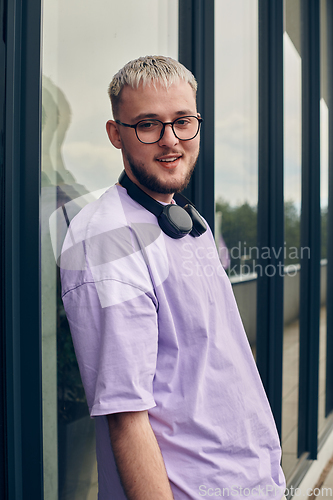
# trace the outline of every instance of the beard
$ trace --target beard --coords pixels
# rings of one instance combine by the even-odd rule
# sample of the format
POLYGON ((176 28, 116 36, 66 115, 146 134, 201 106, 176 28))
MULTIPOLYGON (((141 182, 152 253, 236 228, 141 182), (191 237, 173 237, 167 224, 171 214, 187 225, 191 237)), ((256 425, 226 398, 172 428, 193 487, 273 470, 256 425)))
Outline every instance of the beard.
POLYGON ((178 193, 184 190, 189 183, 195 167, 198 157, 199 151, 193 161, 188 166, 188 168, 184 178, 179 180, 170 178, 167 183, 162 183, 156 175, 146 172, 144 163, 134 160, 129 154, 123 146, 123 152, 134 176, 141 185, 153 192, 163 194, 171 194, 178 193))

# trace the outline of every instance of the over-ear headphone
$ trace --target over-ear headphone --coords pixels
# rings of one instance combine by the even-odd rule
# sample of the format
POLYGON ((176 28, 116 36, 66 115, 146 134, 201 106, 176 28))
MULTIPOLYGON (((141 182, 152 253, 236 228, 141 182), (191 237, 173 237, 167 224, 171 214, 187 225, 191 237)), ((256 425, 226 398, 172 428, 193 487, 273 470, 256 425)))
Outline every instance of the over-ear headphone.
POLYGON ((175 239, 181 238, 189 234, 194 237, 198 237, 208 229, 205 222, 191 202, 185 197, 177 192, 173 197, 177 204, 172 204, 164 205, 156 201, 142 190, 134 183, 130 179, 124 170, 117 181, 126 189, 129 196, 157 217, 159 225, 165 234, 175 239))

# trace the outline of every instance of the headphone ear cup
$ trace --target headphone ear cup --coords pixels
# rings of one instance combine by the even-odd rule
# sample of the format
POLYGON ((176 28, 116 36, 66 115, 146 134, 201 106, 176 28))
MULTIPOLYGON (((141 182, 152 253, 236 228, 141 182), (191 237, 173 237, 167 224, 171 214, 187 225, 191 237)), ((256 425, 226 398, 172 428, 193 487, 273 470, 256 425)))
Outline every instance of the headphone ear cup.
POLYGON ((207 226, 204 220, 199 213, 195 208, 193 205, 188 204, 183 207, 183 209, 188 213, 192 220, 193 226, 191 233, 190 231, 191 236, 195 237, 199 237, 201 235, 207 230, 207 226))
POLYGON ((191 217, 188 212, 178 205, 170 204, 164 207, 162 212, 158 218, 159 225, 163 231, 165 233, 172 238, 177 239, 181 238, 191 233, 193 229, 193 225, 191 217))

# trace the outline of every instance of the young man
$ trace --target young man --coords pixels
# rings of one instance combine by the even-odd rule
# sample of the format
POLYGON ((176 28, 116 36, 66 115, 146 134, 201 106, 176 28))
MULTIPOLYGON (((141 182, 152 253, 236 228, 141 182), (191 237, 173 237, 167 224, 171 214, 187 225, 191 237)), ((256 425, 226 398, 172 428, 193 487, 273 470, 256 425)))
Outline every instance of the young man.
POLYGON ((237 309, 230 283, 220 263, 212 234, 198 214, 191 207, 184 210, 174 206, 173 196, 188 185, 198 155, 201 118, 196 107, 196 82, 192 74, 179 63, 168 57, 143 57, 129 63, 115 75, 109 87, 114 119, 107 122, 107 132, 112 144, 122 152, 125 175, 97 201, 84 208, 72 222, 64 245, 61 264, 62 272, 63 299, 70 326, 91 415, 95 417, 100 500, 171 500, 197 499, 206 496, 234 496, 252 498, 282 498, 285 485, 280 463, 281 451, 275 425, 237 309))

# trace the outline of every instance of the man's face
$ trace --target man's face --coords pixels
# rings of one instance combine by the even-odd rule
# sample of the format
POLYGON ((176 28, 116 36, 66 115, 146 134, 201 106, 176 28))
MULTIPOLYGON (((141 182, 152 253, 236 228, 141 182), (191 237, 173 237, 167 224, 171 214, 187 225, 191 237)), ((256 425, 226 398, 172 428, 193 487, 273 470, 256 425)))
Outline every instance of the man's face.
MULTIPOLYGON (((108 129, 110 139, 115 146, 122 149, 124 164, 127 175, 152 197, 161 201, 170 202, 173 193, 184 189, 190 180, 199 152, 199 133, 194 139, 187 141, 182 141, 176 138, 170 125, 166 125, 163 137, 155 144, 143 144, 136 137, 135 130, 121 125, 112 123, 114 136, 116 126, 119 140, 117 146, 112 138, 108 129)), ((182 116, 190 115, 197 116, 196 103, 194 93, 189 84, 180 80, 167 89, 161 84, 142 86, 135 90, 128 86, 123 88, 119 108, 119 120, 124 123, 134 124, 143 119, 152 118, 165 122, 171 122, 182 116)))

